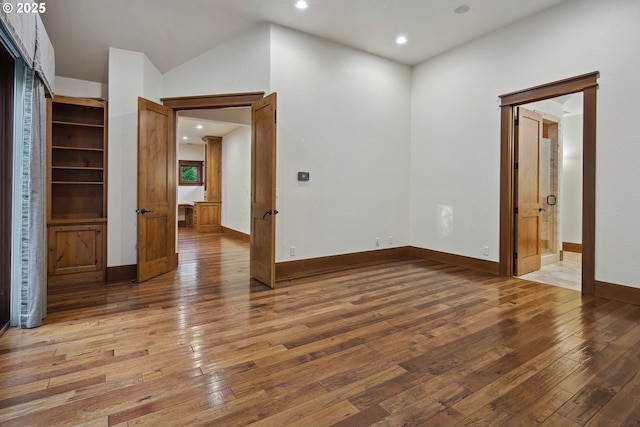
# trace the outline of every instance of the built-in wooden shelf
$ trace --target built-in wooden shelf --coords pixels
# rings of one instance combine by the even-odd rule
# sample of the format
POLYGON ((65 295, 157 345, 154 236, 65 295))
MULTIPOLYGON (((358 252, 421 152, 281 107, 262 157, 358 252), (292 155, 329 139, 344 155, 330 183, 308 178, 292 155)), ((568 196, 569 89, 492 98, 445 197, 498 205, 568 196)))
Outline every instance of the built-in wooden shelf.
POLYGON ((104 282, 106 269, 107 179, 107 118, 106 101, 93 99, 58 96, 48 102, 47 145, 48 145, 47 172, 49 190, 47 211, 49 252, 48 257, 48 279, 50 283, 104 282))

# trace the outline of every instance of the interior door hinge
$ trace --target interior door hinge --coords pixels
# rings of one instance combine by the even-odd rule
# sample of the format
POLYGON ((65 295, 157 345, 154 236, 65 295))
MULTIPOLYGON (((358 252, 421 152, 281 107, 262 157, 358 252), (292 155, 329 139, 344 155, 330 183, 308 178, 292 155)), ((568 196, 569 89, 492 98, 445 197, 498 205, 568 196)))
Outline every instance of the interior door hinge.
POLYGON ((274 112, 274 123, 277 123, 277 109, 275 109, 274 112))
POLYGON ((518 214, 518 207, 514 207, 514 213, 517 214, 518 214))
POLYGON ((517 118, 515 118, 514 123, 515 126, 519 126, 519 119, 517 118))
POLYGON ((519 169, 519 164, 520 163, 516 162, 514 164, 514 169, 517 170, 519 169))
POLYGON ((518 256, 517 252, 513 252, 513 259, 517 259, 518 257, 518 256))

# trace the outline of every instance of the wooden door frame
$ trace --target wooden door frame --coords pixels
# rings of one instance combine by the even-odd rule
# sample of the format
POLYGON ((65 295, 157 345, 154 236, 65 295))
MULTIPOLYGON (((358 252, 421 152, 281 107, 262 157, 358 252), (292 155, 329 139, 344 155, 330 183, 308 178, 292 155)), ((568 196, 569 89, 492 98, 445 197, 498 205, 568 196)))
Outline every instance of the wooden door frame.
POLYGON ((6 313, 6 319, 0 317, 0 337, 4 333, 10 322, 11 288, 12 202, 13 170, 13 139, 15 62, 13 58, 1 43, 0 46, 0 77, 0 84, 2 96, 0 100, 0 146, 0 162, 2 166, 2 174, 0 178, 0 207, 1 211, 0 220, 0 284, 6 296, 0 302, 2 306, 2 311, 6 313))
POLYGON ((515 224, 514 211, 514 164, 513 110, 516 106, 551 98, 581 92, 583 93, 583 179, 582 224, 582 295, 595 295, 595 195, 596 177, 595 173, 596 163, 596 99, 599 71, 570 78, 506 94, 500 96, 501 102, 501 131, 500 192, 500 247, 499 266, 500 276, 513 277, 514 228, 515 224))
POLYGON ((245 92, 243 93, 235 93, 181 97, 163 98, 161 100, 162 104, 167 107, 172 109, 173 133, 172 137, 176 140, 177 126, 174 125, 177 123, 177 113, 184 110, 213 109, 235 107, 251 107, 254 102, 265 97, 265 92, 245 92))

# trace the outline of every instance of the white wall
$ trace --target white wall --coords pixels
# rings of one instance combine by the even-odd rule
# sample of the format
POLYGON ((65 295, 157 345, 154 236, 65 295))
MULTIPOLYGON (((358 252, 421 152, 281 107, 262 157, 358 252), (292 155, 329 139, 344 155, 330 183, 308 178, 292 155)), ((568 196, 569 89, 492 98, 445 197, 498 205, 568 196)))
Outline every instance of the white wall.
POLYGON ((269 26, 264 25, 256 28, 248 33, 232 39, 189 61, 164 74, 163 79, 163 97, 169 97, 261 91, 268 91, 269 85, 269 60, 270 38, 269 26))
POLYGON ((562 196, 560 200, 560 211, 562 227, 561 241, 573 243, 582 243, 582 174, 583 134, 583 114, 564 116, 562 129, 563 133, 563 153, 562 196))
POLYGON ((143 87, 142 96, 147 99, 157 103, 161 103, 161 99, 163 96, 163 75, 158 71, 153 63, 143 54, 143 87))
POLYGON ((250 234, 250 226, 251 154, 251 127, 243 126, 222 138, 222 226, 247 234, 250 234))
MULTIPOLYGON (((179 185, 177 191, 177 204, 193 204, 194 201, 204 201, 204 185, 196 186, 191 185, 183 186, 179 185)), ((205 147, 201 144, 186 144, 178 143, 178 152, 177 156, 178 160, 184 160, 205 161, 205 147)), ((177 219, 184 219, 183 216, 177 219)))
POLYGON ((76 79, 59 76, 55 76, 55 95, 60 95, 78 97, 97 98, 108 99, 108 85, 103 83, 76 79))
POLYGON ((273 25, 271 35, 271 90, 278 93, 277 164, 278 209, 276 258, 277 262, 377 249, 374 239, 381 238, 381 247, 402 246, 409 244, 409 193, 410 67, 321 39, 273 25), (297 171, 310 172, 310 182, 297 182, 297 171), (290 257, 290 246, 296 246, 296 257, 290 257), (390 246, 389 235, 394 240, 390 246))
POLYGON ((517 23, 417 66, 413 73, 411 177, 411 243, 416 246, 480 258, 483 244, 490 247, 490 260, 498 261, 499 223, 499 95, 537 85, 594 71, 600 71, 597 122, 596 253, 596 280, 640 287, 640 245, 640 231, 635 214, 640 208, 640 194, 636 188, 640 178, 640 169, 633 164, 640 156, 640 122, 634 118, 639 111, 637 100, 640 95, 640 87, 637 83, 637 71, 640 67, 640 46, 629 41, 640 39, 640 3, 635 0, 573 0, 517 23), (438 205, 453 207, 453 225, 448 233, 438 233, 438 205))
POLYGON ((161 82, 161 75, 142 53, 110 48, 109 53, 109 102, 108 115, 109 119, 108 172, 108 216, 107 265, 114 266, 137 264, 137 216, 135 212, 137 203, 137 133, 138 99, 139 95, 158 103, 162 93, 161 82))

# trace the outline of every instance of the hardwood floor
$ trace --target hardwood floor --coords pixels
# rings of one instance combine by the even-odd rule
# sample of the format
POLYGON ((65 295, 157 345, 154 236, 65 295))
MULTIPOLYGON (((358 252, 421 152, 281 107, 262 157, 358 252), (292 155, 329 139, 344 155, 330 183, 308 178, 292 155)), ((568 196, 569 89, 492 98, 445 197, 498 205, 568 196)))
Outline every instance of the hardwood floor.
POLYGON ((273 290, 248 279, 248 244, 234 238, 192 233, 181 238, 179 269, 149 282, 50 288, 48 316, 43 327, 30 330, 10 329, 0 341, 0 426, 84 425, 93 426, 173 425, 346 426, 491 426, 609 426, 638 425, 640 418, 640 307, 581 295, 577 292, 515 278, 506 279, 446 265, 412 259, 281 283, 273 290))

